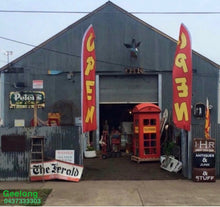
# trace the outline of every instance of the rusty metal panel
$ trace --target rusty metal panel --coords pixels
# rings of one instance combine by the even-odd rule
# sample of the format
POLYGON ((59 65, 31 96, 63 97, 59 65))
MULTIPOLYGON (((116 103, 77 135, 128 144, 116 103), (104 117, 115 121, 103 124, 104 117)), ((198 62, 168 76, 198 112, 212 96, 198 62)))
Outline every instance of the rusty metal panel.
POLYGON ((1 138, 2 147, 1 145, 2 151, 3 152, 24 152, 26 147, 26 137, 22 135, 18 135, 14 134, 15 135, 2 135, 1 138))
POLYGON ((28 152, 2 152, 4 153, 0 153, 0 161, 1 159, 0 168, 0 180, 22 180, 27 178, 28 174, 28 170, 29 154, 28 152))

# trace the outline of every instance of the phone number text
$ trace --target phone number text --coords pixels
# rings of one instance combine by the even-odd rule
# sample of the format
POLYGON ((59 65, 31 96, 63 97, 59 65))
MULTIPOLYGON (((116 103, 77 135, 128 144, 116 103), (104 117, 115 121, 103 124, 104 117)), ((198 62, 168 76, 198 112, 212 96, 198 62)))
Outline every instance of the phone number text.
POLYGON ((24 198, 11 198, 7 199, 4 199, 4 204, 41 204, 41 199, 24 198))

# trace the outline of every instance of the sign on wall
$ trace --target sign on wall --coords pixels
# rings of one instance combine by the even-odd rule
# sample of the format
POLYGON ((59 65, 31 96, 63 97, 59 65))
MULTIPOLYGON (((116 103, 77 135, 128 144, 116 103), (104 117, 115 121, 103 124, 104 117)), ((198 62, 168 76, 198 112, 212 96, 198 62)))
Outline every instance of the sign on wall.
POLYGON ((83 170, 83 166, 77 165, 71 163, 55 160, 51 160, 53 161, 42 162, 44 163, 31 163, 30 167, 31 171, 30 173, 31 177, 31 181, 47 180, 58 179, 78 182, 81 178, 83 170))
POLYGON ((33 80, 33 89, 43 89, 43 80, 33 80))
POLYGON ((15 92, 10 92, 9 98, 10 100, 10 108, 34 108, 35 101, 36 101, 38 108, 44 108, 45 106, 45 93, 42 91, 28 91, 20 92, 22 91, 19 91, 15 92))
POLYGON ((58 160, 59 160, 72 163, 74 164, 74 150, 56 150, 55 153, 55 159, 58 160))
POLYGON ((23 119, 15 119, 14 122, 14 126, 17 127, 24 127, 25 125, 25 120, 23 119))
POLYGON ((193 166, 196 168, 215 168, 215 153, 211 153, 203 152, 205 153, 198 152, 197 153, 193 153, 193 166))
POLYGON ((193 141, 193 153, 196 152, 210 152, 215 153, 215 139, 209 139, 209 140, 201 138, 194 138, 193 141))
POLYGON ((193 166, 192 177, 193 181, 198 182, 214 182, 217 180, 216 179, 215 172, 216 174, 215 165, 215 139, 193 138, 193 166))
POLYGON ((216 172, 215 168, 193 168, 192 173, 192 175, 193 181, 198 182, 215 182, 216 180, 216 172))

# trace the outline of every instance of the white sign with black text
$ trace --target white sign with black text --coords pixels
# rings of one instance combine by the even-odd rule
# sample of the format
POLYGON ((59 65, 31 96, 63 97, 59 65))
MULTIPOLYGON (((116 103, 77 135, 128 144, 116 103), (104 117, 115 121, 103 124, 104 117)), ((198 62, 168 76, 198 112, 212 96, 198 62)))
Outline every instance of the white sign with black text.
POLYGON ((55 159, 58 160, 59 160, 72 163, 74 164, 74 150, 56 150, 55 153, 55 159))
POLYGON ((41 163, 31 163, 30 170, 31 168, 31 181, 48 180, 56 179, 60 179, 69 181, 73 181, 78 182, 81 178, 83 170, 83 166, 70 163, 57 160, 52 160, 54 161, 48 161, 41 163))

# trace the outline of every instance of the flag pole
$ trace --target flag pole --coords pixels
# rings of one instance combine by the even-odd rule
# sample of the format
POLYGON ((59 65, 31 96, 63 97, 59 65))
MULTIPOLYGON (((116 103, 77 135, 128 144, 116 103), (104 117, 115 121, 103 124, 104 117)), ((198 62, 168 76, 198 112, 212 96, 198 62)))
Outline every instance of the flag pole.
POLYGON ((188 144, 187 131, 183 129, 181 129, 181 154, 182 168, 182 172, 184 177, 187 177, 188 171, 187 167, 188 163, 188 146, 187 146, 188 144))
POLYGON ((206 98, 206 104, 205 119, 205 132, 204 130, 205 137, 206 139, 210 139, 211 137, 211 129, 210 118, 209 103, 208 98, 206 98))
POLYGON ((188 140, 187 138, 188 144, 188 177, 187 175, 188 179, 190 179, 192 178, 192 130, 191 132, 192 126, 190 126, 190 131, 188 131, 188 140))
POLYGON ((191 130, 189 131, 182 129, 181 130, 181 151, 182 163, 183 167, 182 168, 183 176, 188 178, 189 179, 193 178, 192 177, 192 134, 191 130))

